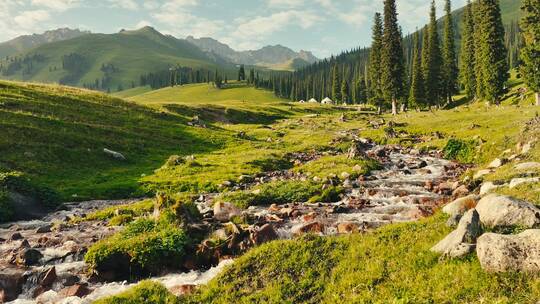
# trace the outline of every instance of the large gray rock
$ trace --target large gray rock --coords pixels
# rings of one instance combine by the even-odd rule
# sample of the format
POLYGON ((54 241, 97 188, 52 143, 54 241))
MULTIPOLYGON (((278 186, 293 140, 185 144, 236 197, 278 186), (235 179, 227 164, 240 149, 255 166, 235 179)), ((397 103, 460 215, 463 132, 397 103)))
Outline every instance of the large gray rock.
POLYGON ((214 216, 217 220, 222 222, 226 222, 230 220, 234 217, 242 215, 242 211, 237 207, 231 203, 225 202, 217 202, 214 206, 214 216))
POLYGON ((480 198, 476 195, 467 195, 469 196, 462 197, 455 200, 449 203, 442 208, 442 211, 447 214, 453 216, 457 214, 462 214, 464 213, 468 210, 475 207, 477 203, 480 198))
POLYGON ((506 186, 506 184, 498 185, 497 185, 492 182, 485 182, 481 185, 480 190, 480 195, 482 196, 489 193, 494 191, 498 189, 506 186))
POLYGON ((509 227, 518 226, 528 228, 534 228, 540 225, 540 209, 525 201, 508 196, 494 194, 490 194, 482 198, 477 204, 476 209, 480 216, 481 223, 490 228, 501 227, 509 227))
POLYGON ((475 209, 467 211, 460 221, 457 228, 448 235, 431 249, 434 252, 436 252, 452 258, 462 257, 474 251, 474 244, 479 236, 483 233, 480 224, 479 216, 475 209))
POLYGON ((483 269, 490 272, 519 272, 540 273, 540 229, 534 230, 527 230, 517 235, 504 235, 492 233, 487 233, 478 238, 476 251, 480 262, 483 269))

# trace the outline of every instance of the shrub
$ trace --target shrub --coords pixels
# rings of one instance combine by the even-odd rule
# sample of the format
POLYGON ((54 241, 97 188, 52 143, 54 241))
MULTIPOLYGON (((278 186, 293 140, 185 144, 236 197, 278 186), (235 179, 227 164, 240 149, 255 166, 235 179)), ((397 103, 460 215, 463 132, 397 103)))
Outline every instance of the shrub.
POLYGON ((20 172, 4 172, 0 174, 0 189, 13 191, 30 196, 34 197, 38 199, 42 202, 45 207, 49 208, 53 208, 57 206, 60 201, 60 196, 52 189, 42 185, 37 185, 32 182, 27 176, 20 172))
POLYGON ((0 222, 5 222, 9 221, 13 219, 14 214, 12 206, 12 203, 8 196, 7 192, 5 191, 0 190, 0 222))
POLYGON ((108 226, 122 226, 132 221, 133 220, 133 216, 129 214, 120 214, 116 216, 115 216, 109 220, 108 226))
POLYGON ((187 247, 190 245, 190 241, 184 231, 174 225, 161 222, 158 224, 154 221, 150 219, 140 219, 126 226, 125 230, 113 236, 98 242, 90 247, 85 257, 85 261, 89 264, 92 270, 98 273, 105 271, 112 271, 115 275, 116 279, 123 279, 144 276, 151 274, 157 274, 160 270, 171 267, 177 267, 181 265, 186 254, 187 247))
POLYGON ((293 167, 293 165, 288 159, 278 157, 274 155, 270 157, 263 159, 255 160, 249 163, 250 164, 265 172, 274 171, 285 170, 289 169, 293 167))
POLYGON ((168 304, 179 303, 178 298, 171 294, 162 284, 149 280, 141 282, 134 287, 120 294, 96 301, 95 304, 144 304, 148 303, 159 304, 168 304))
POLYGON ((447 159, 456 160, 465 163, 469 163, 473 162, 474 158, 475 158, 477 142, 473 140, 450 139, 447 143, 443 150, 444 156, 447 159))
POLYGON ((107 220, 112 218, 118 215, 130 215, 134 217, 142 216, 149 213, 153 211, 154 205, 153 200, 145 200, 139 202, 128 204, 113 206, 100 210, 94 212, 87 215, 83 220, 90 220, 88 221, 97 220, 107 220))

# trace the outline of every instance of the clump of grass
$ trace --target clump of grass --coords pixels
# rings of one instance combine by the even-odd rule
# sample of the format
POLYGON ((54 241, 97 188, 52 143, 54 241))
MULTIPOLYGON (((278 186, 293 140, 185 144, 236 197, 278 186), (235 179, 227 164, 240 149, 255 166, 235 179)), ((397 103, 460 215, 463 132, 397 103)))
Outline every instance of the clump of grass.
POLYGON ((167 217, 162 217, 165 219, 157 221, 145 218, 140 219, 128 224, 123 231, 113 236, 98 242, 89 248, 85 260, 93 271, 99 274, 103 272, 112 272, 115 279, 121 279, 134 278, 151 274, 156 274, 163 269, 178 267, 182 264, 191 243, 190 239, 182 229, 169 221, 167 217))
POLYGON ((87 215, 83 218, 74 221, 89 221, 102 220, 100 221, 108 220, 120 215, 128 215, 132 217, 137 217, 142 216, 148 214, 152 212, 154 207, 154 202, 151 200, 144 200, 139 202, 128 204, 113 206, 100 210, 94 212, 87 215))
POLYGON ((321 178, 326 178, 332 176, 341 176, 342 173, 345 173, 352 179, 376 169, 380 166, 376 161, 369 159, 350 159, 345 155, 331 155, 327 156, 324 156, 318 159, 294 168, 293 171, 304 173, 308 173, 312 176, 317 176, 321 178))
POLYGON ((443 149, 444 157, 447 159, 455 160, 459 161, 463 163, 471 163, 475 160, 477 148, 479 145, 478 141, 474 140, 464 140, 452 138, 453 139, 449 139, 446 145, 443 149))
POLYGON ((225 193, 221 195, 220 200, 230 202, 242 208, 246 208, 250 206, 259 205, 282 204, 298 202, 306 202, 310 201, 325 202, 330 202, 339 200, 339 194, 343 192, 343 188, 331 186, 323 191, 322 184, 306 181, 279 181, 272 182, 258 186, 248 191, 238 191, 225 193))
POLYGON ((146 280, 141 282, 134 287, 124 292, 117 295, 101 299, 93 303, 96 304, 144 304, 148 303, 159 304, 171 304, 180 303, 179 299, 169 292, 162 284, 150 280, 146 280))

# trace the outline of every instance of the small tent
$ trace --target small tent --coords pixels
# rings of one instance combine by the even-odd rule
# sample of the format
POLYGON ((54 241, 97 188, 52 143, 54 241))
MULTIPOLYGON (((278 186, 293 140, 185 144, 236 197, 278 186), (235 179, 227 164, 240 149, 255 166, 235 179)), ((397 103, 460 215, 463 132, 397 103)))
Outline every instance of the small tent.
POLYGON ((328 97, 327 97, 320 102, 323 104, 333 104, 334 102, 328 97))
POLYGON ((307 102, 312 103, 318 103, 318 101, 314 98, 312 98, 307 102))
POLYGON ((304 100, 300 100, 299 103, 305 103, 305 101, 304 100))

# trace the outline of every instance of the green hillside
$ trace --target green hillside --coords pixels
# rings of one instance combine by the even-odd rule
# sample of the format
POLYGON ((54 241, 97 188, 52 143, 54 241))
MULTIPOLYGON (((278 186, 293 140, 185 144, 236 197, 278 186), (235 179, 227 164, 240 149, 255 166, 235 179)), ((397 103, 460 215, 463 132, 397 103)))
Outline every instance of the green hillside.
POLYGON ((140 76, 148 73, 167 70, 171 66, 183 66, 192 68, 213 70, 217 68, 215 63, 196 47, 185 41, 161 34, 152 28, 146 27, 136 31, 125 31, 115 34, 90 34, 64 41, 42 45, 18 56, 24 60, 20 65, 4 58, 0 63, 4 68, 3 79, 53 83, 61 83, 81 87, 86 85, 91 86, 97 82, 101 83, 100 87, 104 90, 116 91, 120 88, 130 88, 138 85, 140 76), (63 66, 63 61, 70 63, 63 66))
POLYGON ((141 174, 149 174, 163 163, 171 154, 185 155, 218 149, 228 137, 218 130, 211 131, 187 126, 185 117, 161 113, 155 110, 98 93, 66 87, 0 82, 0 149, 2 153, 0 160, 0 171, 21 171, 30 175, 35 181, 49 186, 59 191, 65 199, 80 199, 124 197, 142 193, 138 183, 141 174), (103 152, 104 148, 119 152, 126 157, 125 161, 116 160, 103 152))

